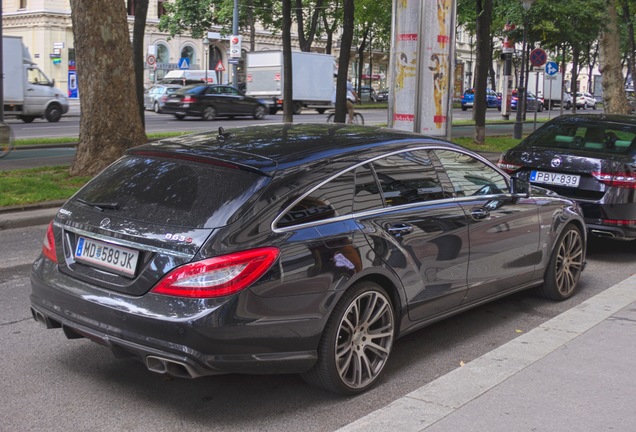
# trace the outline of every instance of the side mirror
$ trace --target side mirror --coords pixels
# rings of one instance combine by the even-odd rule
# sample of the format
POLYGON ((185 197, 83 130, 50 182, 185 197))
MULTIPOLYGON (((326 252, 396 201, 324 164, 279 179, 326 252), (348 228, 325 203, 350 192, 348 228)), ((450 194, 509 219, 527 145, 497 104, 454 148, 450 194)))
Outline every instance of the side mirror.
POLYGON ((55 87, 55 80, 53 77, 50 82, 50 86, 53 87, 55 87))
POLYGON ((530 195, 530 184, 526 181, 519 178, 515 176, 510 178, 510 190, 511 194, 517 197, 524 198, 528 198, 530 195))

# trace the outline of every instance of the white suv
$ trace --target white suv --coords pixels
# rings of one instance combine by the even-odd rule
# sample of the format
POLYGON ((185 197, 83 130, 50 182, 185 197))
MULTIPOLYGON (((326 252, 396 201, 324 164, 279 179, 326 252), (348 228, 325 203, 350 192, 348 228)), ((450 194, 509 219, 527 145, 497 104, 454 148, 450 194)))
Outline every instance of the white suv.
POLYGON ((595 98, 590 93, 584 92, 576 92, 576 102, 577 108, 581 108, 586 109, 589 107, 595 110, 597 106, 597 102, 595 98))

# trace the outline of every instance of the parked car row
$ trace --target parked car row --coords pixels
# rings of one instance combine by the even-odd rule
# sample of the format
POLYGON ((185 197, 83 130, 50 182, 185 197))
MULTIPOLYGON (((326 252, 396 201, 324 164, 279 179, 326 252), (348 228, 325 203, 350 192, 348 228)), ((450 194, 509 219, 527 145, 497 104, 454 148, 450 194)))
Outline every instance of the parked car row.
POLYGON ((183 119, 187 116, 200 117, 205 120, 212 120, 219 116, 251 116, 257 119, 264 118, 268 106, 261 100, 244 95, 240 90, 228 85, 216 85, 199 83, 185 86, 170 84, 159 84, 152 87, 145 94, 144 104, 146 109, 151 109, 158 113, 172 114, 178 119, 183 119))

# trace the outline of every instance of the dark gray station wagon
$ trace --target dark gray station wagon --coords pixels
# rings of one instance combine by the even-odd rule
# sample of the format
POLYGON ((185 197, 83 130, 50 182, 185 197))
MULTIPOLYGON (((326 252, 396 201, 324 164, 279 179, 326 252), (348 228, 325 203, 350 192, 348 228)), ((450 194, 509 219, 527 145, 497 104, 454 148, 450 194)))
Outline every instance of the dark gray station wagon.
POLYGON ((511 293, 532 288, 548 298, 559 300, 573 296, 585 262, 586 230, 577 203, 510 177, 488 161, 456 145, 424 136, 381 128, 332 124, 285 124, 243 128, 179 137, 133 148, 79 191, 60 210, 48 229, 42 252, 32 268, 32 315, 49 328, 62 328, 68 338, 86 337, 113 350, 114 354, 140 359, 150 371, 190 378, 219 373, 300 373, 309 382, 342 394, 358 394, 378 382, 390 356, 395 338, 451 315, 511 293))

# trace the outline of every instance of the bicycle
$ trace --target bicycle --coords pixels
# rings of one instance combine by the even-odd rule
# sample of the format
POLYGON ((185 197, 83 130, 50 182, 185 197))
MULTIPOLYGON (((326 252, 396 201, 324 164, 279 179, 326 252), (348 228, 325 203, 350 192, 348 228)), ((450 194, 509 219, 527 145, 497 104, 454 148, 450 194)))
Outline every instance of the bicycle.
MULTIPOLYGON (((357 124, 364 125, 364 118, 361 113, 356 112, 355 111, 353 120, 353 124, 357 124)), ((327 118, 327 122, 329 123, 333 123, 335 119, 335 113, 331 113, 327 118)), ((346 114, 347 119, 348 118, 348 114, 346 114)))
POLYGON ((2 158, 8 154, 13 150, 14 146, 14 141, 12 131, 10 127, 4 122, 0 122, 0 158, 2 158))

